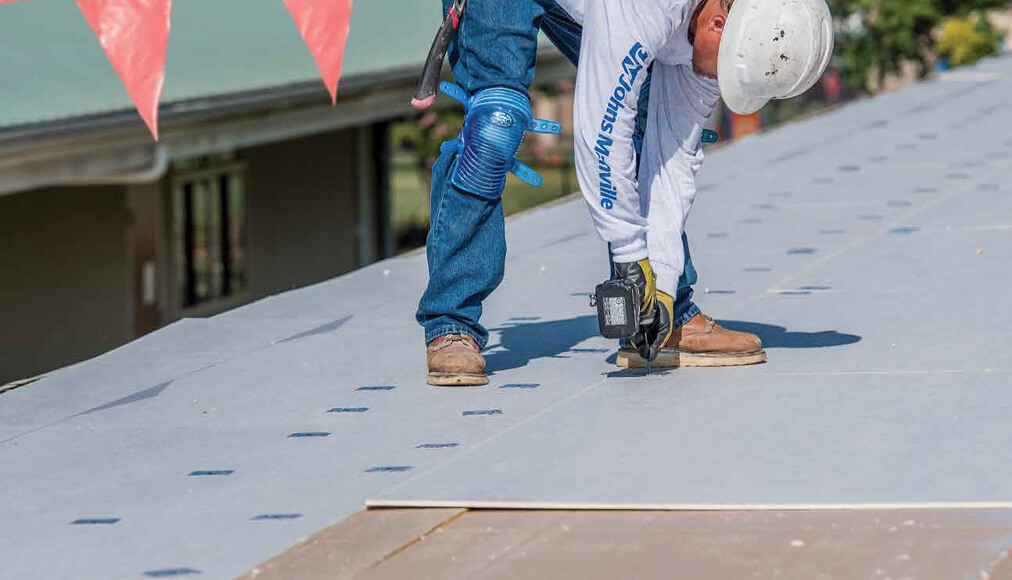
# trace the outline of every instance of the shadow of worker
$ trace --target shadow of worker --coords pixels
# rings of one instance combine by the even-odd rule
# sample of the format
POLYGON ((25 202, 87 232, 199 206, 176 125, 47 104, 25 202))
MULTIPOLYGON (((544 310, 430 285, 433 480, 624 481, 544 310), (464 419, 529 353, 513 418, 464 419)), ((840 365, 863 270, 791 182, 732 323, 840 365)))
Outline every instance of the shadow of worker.
POLYGON ((490 345, 491 350, 497 347, 501 349, 485 355, 488 372, 492 373, 524 367, 533 360, 544 358, 570 358, 565 354, 582 342, 599 334, 597 319, 593 314, 564 320, 508 323, 492 330, 500 333, 500 342, 496 345, 490 345))
POLYGON ((849 345, 861 341, 862 337, 857 335, 841 333, 835 330, 830 330, 815 332, 792 332, 781 326, 752 322, 719 320, 718 324, 730 330, 752 333, 758 335, 765 348, 783 348, 800 349, 833 347, 849 345))

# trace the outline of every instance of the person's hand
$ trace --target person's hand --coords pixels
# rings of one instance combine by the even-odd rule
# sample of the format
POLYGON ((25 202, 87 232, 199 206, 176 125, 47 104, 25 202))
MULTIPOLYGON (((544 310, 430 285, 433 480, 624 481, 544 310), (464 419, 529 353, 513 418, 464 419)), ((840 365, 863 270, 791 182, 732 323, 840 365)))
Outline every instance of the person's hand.
POLYGON ((654 360, 673 333, 673 319, 674 301, 673 297, 661 291, 657 291, 655 310, 652 322, 646 326, 642 326, 639 332, 631 340, 632 345, 636 348, 641 357, 649 361, 654 360))
POLYGON ((653 272, 649 259, 645 258, 636 262, 628 263, 614 263, 616 278, 631 281, 638 290, 640 301, 639 305, 640 325, 641 331, 653 323, 656 313, 656 278, 653 272))

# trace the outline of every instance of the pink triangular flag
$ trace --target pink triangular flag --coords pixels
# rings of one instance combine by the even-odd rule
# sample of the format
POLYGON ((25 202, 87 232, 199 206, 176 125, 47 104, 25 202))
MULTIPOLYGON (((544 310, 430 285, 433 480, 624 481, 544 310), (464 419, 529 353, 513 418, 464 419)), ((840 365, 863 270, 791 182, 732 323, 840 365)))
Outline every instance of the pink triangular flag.
POLYGON ((352 6, 352 0, 284 0, 298 27, 302 36, 315 60, 324 82, 332 98, 332 102, 336 104, 336 93, 341 71, 345 46, 349 31, 352 6))
POLYGON ((158 111, 165 73, 167 44, 170 30, 171 0, 76 0, 79 8, 94 31, 110 62, 121 78, 128 93, 155 139, 158 139, 158 111))

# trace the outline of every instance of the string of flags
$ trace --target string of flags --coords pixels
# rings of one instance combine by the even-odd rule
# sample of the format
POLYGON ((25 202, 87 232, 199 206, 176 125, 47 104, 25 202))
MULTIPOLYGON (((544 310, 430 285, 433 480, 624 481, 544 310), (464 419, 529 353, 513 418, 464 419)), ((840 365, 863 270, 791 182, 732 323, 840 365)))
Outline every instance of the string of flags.
MULTIPOLYGON (((172 0, 75 0, 78 8, 95 34, 109 61, 120 77, 128 94, 154 138, 158 140, 158 112, 165 76, 167 46, 170 34, 172 0)), ((333 103, 336 103, 337 87, 341 72, 346 41, 348 36, 353 0, 283 0, 314 59, 333 103)), ((0 4, 18 1, 29 0, 0 0, 0 4)))

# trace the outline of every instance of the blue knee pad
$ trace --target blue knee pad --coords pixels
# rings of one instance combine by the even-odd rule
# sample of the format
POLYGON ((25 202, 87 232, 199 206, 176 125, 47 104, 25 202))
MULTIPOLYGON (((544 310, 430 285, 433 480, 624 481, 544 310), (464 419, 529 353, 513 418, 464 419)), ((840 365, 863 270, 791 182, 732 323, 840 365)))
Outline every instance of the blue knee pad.
POLYGON ((511 171, 520 179, 534 186, 542 185, 542 178, 529 167, 519 161, 515 157, 527 131, 554 134, 561 132, 561 126, 555 122, 533 119, 529 97, 524 93, 510 88, 496 87, 480 90, 471 97, 459 86, 444 82, 440 85, 443 92, 464 104, 466 112, 463 129, 457 140, 449 143, 449 147, 455 147, 459 154, 457 163, 450 177, 451 183, 463 191, 491 200, 500 199, 507 175, 511 171))

